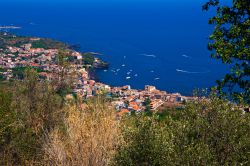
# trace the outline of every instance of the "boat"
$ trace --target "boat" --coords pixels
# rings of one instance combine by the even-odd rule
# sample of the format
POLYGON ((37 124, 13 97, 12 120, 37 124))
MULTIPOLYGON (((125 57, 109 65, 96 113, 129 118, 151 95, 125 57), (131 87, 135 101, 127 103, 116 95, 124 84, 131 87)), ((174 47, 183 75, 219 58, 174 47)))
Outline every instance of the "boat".
POLYGON ((139 75, 137 74, 133 75, 136 77, 139 75))
POLYGON ((132 77, 126 77, 127 80, 131 78, 132 77))
POLYGON ((127 65, 123 64, 122 67, 125 67, 127 65))
POLYGON ((127 75, 130 75, 131 72, 127 72, 127 75))
POLYGON ((159 80, 161 78, 156 78, 153 80, 159 80))

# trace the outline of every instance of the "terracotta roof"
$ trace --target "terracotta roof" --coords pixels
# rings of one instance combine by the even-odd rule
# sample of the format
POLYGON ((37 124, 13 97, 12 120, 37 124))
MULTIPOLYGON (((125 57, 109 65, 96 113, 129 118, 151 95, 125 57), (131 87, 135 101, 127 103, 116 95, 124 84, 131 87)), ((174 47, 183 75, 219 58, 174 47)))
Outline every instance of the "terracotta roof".
POLYGON ((35 67, 39 67, 40 65, 36 63, 32 63, 31 66, 35 67))
POLYGON ((120 109, 122 110, 118 113, 116 114, 120 117, 121 117, 129 113, 130 111, 127 109, 120 109))

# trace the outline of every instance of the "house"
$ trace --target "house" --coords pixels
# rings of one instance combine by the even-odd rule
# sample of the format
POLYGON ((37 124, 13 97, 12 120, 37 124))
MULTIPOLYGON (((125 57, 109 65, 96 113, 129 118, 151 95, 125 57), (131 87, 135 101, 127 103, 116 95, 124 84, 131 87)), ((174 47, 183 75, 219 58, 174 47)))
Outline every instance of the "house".
POLYGON ((153 86, 146 85, 145 88, 146 91, 151 92, 155 91, 157 89, 155 88, 157 87, 153 86))
POLYGON ((161 100, 157 100, 159 99, 152 101, 150 104, 150 106, 152 110, 156 110, 158 108, 165 103, 161 100))
POLYGON ((33 44, 28 43, 30 44, 25 44, 21 46, 24 50, 29 51, 31 49, 32 45, 33 44))
POLYGON ((128 108, 133 111, 141 111, 141 105, 136 102, 129 102, 128 108))
POLYGON ((113 104, 116 110, 120 110, 121 108, 125 108, 126 106, 124 102, 122 101, 113 101, 112 104, 112 106, 113 104))

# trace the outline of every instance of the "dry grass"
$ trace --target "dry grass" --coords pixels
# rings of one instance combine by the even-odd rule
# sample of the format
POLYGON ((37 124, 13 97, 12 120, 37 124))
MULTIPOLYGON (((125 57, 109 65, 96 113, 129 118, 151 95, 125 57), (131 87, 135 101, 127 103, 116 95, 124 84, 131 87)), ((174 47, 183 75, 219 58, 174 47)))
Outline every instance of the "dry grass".
POLYGON ((70 166, 74 165, 81 166, 79 165, 88 166, 104 166, 109 164, 113 156, 120 132, 119 127, 119 122, 115 118, 115 114, 114 110, 109 107, 101 98, 99 98, 91 102, 86 105, 83 110, 77 106, 73 106, 69 107, 66 111, 65 126, 64 130, 60 129, 56 129, 48 134, 44 147, 45 155, 45 165, 59 165, 70 166))

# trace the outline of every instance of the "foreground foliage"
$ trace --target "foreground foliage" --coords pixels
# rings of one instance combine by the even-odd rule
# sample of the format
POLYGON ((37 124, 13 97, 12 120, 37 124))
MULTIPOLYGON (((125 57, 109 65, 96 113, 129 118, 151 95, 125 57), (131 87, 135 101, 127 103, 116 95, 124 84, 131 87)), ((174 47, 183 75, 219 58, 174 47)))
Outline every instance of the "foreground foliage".
POLYGON ((43 136, 45 132, 50 130, 56 125, 60 124, 60 110, 61 98, 55 92, 52 87, 48 83, 39 81, 37 73, 33 70, 28 70, 25 75, 25 79, 23 81, 19 81, 15 82, 13 87, 6 87, 0 90, 0 134, 1 142, 0 153, 1 157, 0 161, 0 165, 26 165, 35 164, 37 159, 39 160, 42 156, 42 152, 43 136))
POLYGON ((66 114, 64 122, 65 128, 56 128, 51 132, 47 136, 46 142, 44 146, 45 154, 45 161, 46 165, 62 165, 66 166, 79 165, 98 165, 102 166, 107 165, 111 162, 112 157, 116 149, 115 147, 118 142, 119 134, 119 122, 115 118, 114 110, 110 108, 104 100, 98 97, 96 100, 88 102, 87 104, 81 104, 78 106, 70 106, 65 108, 65 114, 66 114))
POLYGON ((213 97, 206 99, 200 99, 190 103, 186 103, 185 107, 181 109, 169 109, 159 114, 155 113, 133 114, 120 120, 116 119, 115 112, 109 102, 101 97, 97 97, 84 103, 76 98, 65 99, 62 95, 57 93, 57 89, 54 85, 40 80, 37 73, 33 70, 27 70, 23 81, 12 82, 12 86, 1 85, 0 94, 0 165, 108 165, 212 165, 250 165, 250 114, 244 112, 238 108, 238 105, 234 105, 229 102, 213 97))
POLYGON ((168 112, 164 118, 154 115, 150 117, 144 115, 126 119, 124 128, 123 129, 123 140, 119 146, 115 159, 114 165, 250 165, 250 131, 250 115, 233 108, 233 105, 217 99, 199 101, 187 105, 184 110, 176 110, 168 112))
POLYGON ((216 7, 216 16, 212 17, 209 21, 210 24, 215 25, 214 31, 210 37, 211 42, 210 42, 208 47, 212 53, 212 57, 221 60, 223 63, 230 64, 231 71, 227 74, 225 76, 223 80, 217 81, 218 83, 217 89, 224 95, 231 97, 236 101, 241 102, 243 101, 250 105, 250 39, 250 0, 232 0, 228 1, 218 0, 208 0, 210 1, 203 6, 203 10, 207 10, 211 7, 216 7), (223 2, 226 2, 226 5, 223 5, 223 2))

